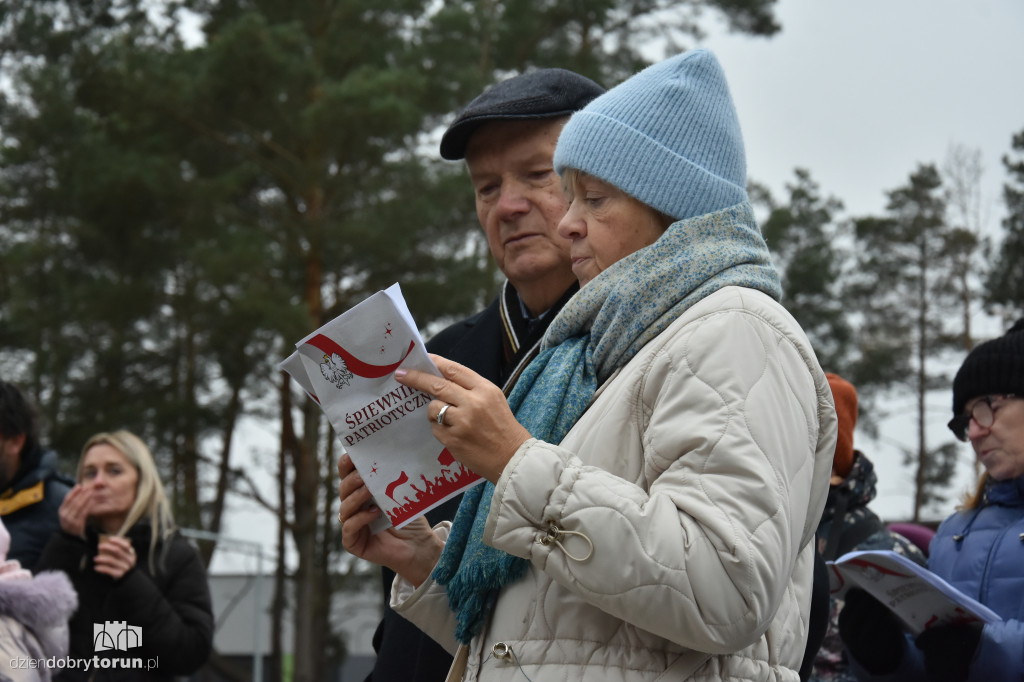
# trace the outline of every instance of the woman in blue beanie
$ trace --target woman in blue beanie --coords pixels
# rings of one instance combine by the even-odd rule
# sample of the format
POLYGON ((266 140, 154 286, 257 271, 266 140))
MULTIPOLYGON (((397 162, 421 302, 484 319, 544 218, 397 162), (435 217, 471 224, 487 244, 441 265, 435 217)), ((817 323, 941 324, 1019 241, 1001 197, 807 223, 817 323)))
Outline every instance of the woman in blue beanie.
POLYGON ((746 197, 744 152, 738 121, 721 68, 710 51, 695 50, 651 66, 600 97, 570 119, 559 139, 554 161, 571 205, 558 230, 571 244, 572 266, 582 286, 549 326, 540 355, 527 367, 509 397, 464 367, 435 356, 443 379, 412 371, 395 373, 400 382, 436 396, 430 407, 434 434, 455 457, 487 480, 466 494, 454 523, 431 529, 423 522, 372 535, 367 526, 379 513, 346 455, 339 463, 343 543, 348 551, 396 570, 390 605, 457 655, 449 679, 608 681, 715 679, 796 681, 806 639, 815 529, 825 500, 836 436, 836 420, 829 385, 802 330, 779 303, 779 279, 746 197))
POLYGON ((974 492, 967 496, 960 509, 941 524, 930 545, 928 568, 960 590, 989 607, 1004 620, 996 623, 965 622, 930 628, 913 639, 885 606, 861 590, 852 590, 839 617, 839 630, 859 679, 956 682, 1024 679, 1024 510, 1024 318, 1002 336, 979 345, 967 355, 953 382, 953 418, 948 425, 958 439, 970 443, 984 471, 974 492))

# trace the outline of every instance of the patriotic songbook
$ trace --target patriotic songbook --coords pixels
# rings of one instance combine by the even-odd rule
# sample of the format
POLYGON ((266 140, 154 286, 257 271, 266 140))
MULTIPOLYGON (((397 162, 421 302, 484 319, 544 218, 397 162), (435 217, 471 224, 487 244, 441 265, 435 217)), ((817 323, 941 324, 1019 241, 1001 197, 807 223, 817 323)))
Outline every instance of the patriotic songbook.
POLYGON ((323 410, 384 516, 373 527, 374 533, 390 526, 398 528, 484 479, 461 465, 433 435, 426 408, 433 397, 397 383, 393 373, 400 367, 440 375, 429 356, 397 283, 376 293, 296 343, 296 352, 279 364, 323 410))

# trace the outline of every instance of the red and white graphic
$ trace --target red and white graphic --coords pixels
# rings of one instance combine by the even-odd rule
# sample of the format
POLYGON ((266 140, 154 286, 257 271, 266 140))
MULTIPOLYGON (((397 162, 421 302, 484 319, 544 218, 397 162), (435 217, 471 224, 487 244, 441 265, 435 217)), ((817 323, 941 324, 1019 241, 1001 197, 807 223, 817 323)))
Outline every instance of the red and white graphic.
POLYGON ((867 550, 850 552, 827 564, 831 570, 830 582, 831 594, 842 597, 851 586, 864 589, 889 608, 905 625, 909 632, 916 635, 931 627, 953 623, 976 622, 987 623, 1002 620, 995 612, 953 586, 935 574, 906 557, 891 550, 867 550))
POLYGON ((389 483, 385 489, 386 496, 396 505, 386 512, 396 527, 408 520, 414 518, 437 504, 436 500, 445 500, 460 492, 466 487, 480 481, 478 476, 458 463, 447 449, 443 449, 437 459, 441 467, 431 480, 422 472, 418 481, 411 481, 407 472, 403 470, 396 479, 389 483))
MULTIPOLYGON (((359 360, 356 356, 346 350, 336 341, 323 334, 317 334, 305 343, 321 352, 324 358, 330 357, 332 362, 339 364, 351 380, 351 374, 370 379, 377 379, 393 374, 415 347, 415 340, 410 340, 404 354, 396 362, 385 365, 376 365, 359 360)), ((324 372, 325 379, 334 383, 330 380, 324 372)))
POLYGON ((391 525, 399 527, 483 479, 458 463, 433 435, 427 409, 432 397, 397 383, 393 374, 400 366, 440 375, 430 359, 397 284, 384 291, 376 293, 296 344, 297 352, 280 364, 325 411, 336 433, 384 515, 373 527, 374 533, 391 525))

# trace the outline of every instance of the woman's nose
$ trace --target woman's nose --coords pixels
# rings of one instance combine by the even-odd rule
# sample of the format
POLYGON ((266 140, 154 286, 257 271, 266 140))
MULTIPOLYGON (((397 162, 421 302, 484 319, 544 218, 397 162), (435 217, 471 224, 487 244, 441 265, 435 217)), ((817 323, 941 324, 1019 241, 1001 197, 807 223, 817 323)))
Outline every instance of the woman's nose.
POLYGON ((585 223, 579 216, 577 212, 574 208, 575 201, 569 207, 566 213, 560 221, 557 227, 557 231, 560 237, 564 239, 571 240, 581 237, 585 234, 585 223))

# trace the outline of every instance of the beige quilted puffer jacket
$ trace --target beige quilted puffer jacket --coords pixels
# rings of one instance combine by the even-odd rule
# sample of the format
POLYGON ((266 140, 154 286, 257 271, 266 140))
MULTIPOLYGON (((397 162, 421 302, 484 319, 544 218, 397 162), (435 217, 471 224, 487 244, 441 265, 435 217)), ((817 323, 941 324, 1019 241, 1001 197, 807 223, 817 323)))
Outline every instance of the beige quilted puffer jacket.
MULTIPOLYGON (((623 682, 665 680, 796 680, 806 638, 812 580, 813 537, 826 497, 836 436, 836 418, 829 386, 805 335, 785 309, 763 293, 728 286, 694 305, 601 387, 593 403, 558 446, 531 439, 520 448, 500 478, 490 507, 485 542, 531 562, 527 576, 502 591, 483 633, 458 651, 450 679, 537 682, 623 682)), ((397 578, 390 599, 394 609, 456 654, 452 615, 443 588, 430 581, 416 588, 397 578)))

